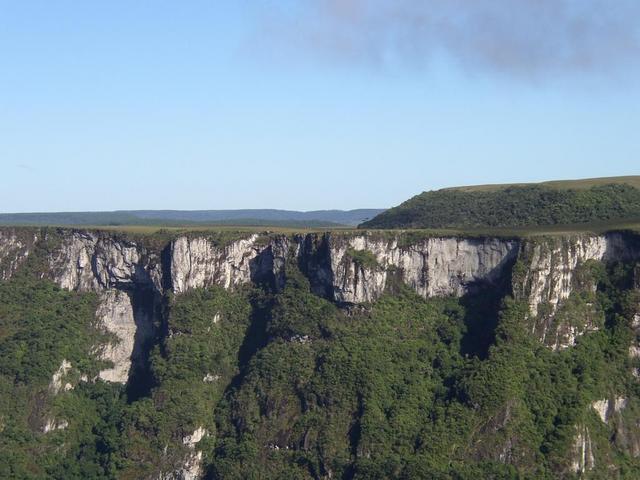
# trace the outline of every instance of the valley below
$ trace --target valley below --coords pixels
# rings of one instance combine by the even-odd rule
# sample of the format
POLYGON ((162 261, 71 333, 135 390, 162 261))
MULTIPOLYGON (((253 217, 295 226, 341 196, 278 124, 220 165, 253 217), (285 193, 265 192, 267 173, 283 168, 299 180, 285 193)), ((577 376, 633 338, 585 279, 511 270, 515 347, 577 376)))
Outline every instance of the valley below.
POLYGON ((328 232, 259 232, 251 229, 130 231, 36 227, 1 227, 0 234, 0 446, 2 478, 490 478, 637 478, 640 471, 640 235, 632 230, 549 233, 535 235, 447 233, 417 230, 339 230, 328 232))

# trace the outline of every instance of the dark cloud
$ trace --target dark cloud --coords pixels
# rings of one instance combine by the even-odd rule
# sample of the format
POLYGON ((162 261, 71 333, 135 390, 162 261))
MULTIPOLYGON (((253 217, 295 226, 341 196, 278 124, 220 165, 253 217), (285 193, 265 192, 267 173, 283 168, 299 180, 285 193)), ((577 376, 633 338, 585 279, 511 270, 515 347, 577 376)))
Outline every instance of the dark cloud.
POLYGON ((294 45, 329 55, 337 60, 377 65, 400 64, 425 67, 437 56, 443 54, 469 69, 504 73, 510 75, 536 77, 565 72, 592 73, 624 73, 636 68, 640 60, 640 0, 331 0, 316 0, 307 2, 287 15, 277 17, 282 31, 294 34, 294 45))

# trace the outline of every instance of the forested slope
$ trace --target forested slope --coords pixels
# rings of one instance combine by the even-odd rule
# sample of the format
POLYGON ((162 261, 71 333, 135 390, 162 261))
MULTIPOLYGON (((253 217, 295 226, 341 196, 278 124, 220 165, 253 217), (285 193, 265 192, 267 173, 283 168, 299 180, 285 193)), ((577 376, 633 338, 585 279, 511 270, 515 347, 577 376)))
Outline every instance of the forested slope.
POLYGON ((546 184, 533 184, 505 185, 450 188, 420 194, 362 224, 361 228, 496 228, 523 227, 534 228, 542 226, 588 224, 626 220, 640 222, 640 188, 633 182, 606 178, 607 183, 553 182, 546 184))
POLYGON ((369 479, 638 478, 640 474, 640 342, 640 237, 631 233, 520 238, 447 237, 342 233, 338 234, 140 237, 93 231, 0 229, 0 478, 238 479, 321 478, 369 479))

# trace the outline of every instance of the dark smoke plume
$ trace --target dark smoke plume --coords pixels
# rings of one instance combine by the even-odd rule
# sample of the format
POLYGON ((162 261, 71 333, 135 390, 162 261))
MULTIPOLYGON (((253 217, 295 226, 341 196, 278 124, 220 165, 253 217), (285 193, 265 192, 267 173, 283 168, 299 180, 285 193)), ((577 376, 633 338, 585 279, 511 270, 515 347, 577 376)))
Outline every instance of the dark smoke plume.
POLYGON ((624 73, 638 66, 640 59, 640 0, 314 0, 301 2, 286 15, 277 15, 280 32, 285 31, 289 41, 317 53, 325 53, 341 61, 376 65, 403 64, 426 68, 437 56, 452 59, 468 69, 498 72, 516 76, 538 77, 556 73, 573 72, 624 73))

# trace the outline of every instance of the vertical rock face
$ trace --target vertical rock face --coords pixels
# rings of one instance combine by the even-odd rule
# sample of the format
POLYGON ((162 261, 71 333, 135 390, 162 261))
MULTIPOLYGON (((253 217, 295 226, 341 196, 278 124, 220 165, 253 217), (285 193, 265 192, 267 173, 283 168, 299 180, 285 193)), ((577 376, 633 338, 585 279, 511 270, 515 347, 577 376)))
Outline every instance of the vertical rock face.
MULTIPOLYGON (((131 359, 137 356, 141 345, 153 335, 154 300, 146 302, 143 309, 139 300, 141 291, 158 302, 167 287, 179 294, 191 289, 218 285, 226 289, 253 282, 268 282, 278 290, 284 287, 287 262, 295 262, 308 278, 314 292, 337 303, 352 304, 373 302, 398 283, 404 283, 422 297, 461 296, 485 286, 503 284, 511 278, 513 264, 518 260, 519 270, 515 273, 512 285, 514 294, 530 304, 532 331, 551 348, 564 348, 573 344, 578 335, 599 328, 601 314, 585 304, 578 323, 566 320, 562 309, 576 291, 594 291, 595 285, 579 284, 577 272, 588 260, 603 261, 639 259, 640 247, 622 234, 561 236, 518 240, 495 238, 427 237, 409 240, 401 234, 347 233, 308 234, 295 236, 255 234, 224 243, 205 236, 181 236, 172 241, 164 253, 147 248, 129 238, 87 231, 61 231, 58 246, 48 259, 49 271, 45 274, 64 289, 97 292, 99 296, 98 323, 120 341, 101 348, 102 358, 113 361, 114 367, 100 374, 107 381, 125 381, 131 367, 131 359)), ((8 279, 33 249, 40 233, 0 228, 0 274, 2 279, 8 279)), ((640 284, 640 272, 635 281, 640 284)))
POLYGON ((623 234, 614 233, 600 236, 588 235, 568 235, 529 240, 522 243, 519 259, 523 266, 524 274, 514 279, 513 291, 516 297, 526 300, 529 304, 531 315, 532 331, 546 344, 554 349, 566 348, 574 344, 577 337, 589 331, 597 330, 602 320, 590 305, 585 305, 582 314, 582 320, 577 324, 572 324, 561 317, 561 309, 573 293, 588 291, 595 292, 596 287, 595 283, 585 284, 580 281, 578 274, 579 268, 589 261, 607 262, 631 260, 640 256, 640 252, 636 246, 626 240, 623 234))
POLYGON ((133 361, 139 360, 142 345, 153 335, 153 308, 134 307, 132 300, 136 292, 143 291, 159 296, 161 292, 162 271, 159 256, 149 251, 134 242, 88 232, 72 232, 63 236, 59 248, 49 257, 50 276, 61 288, 78 291, 99 293, 99 304, 96 314, 98 325, 113 336, 111 343, 96 347, 100 358, 113 363, 113 367, 100 372, 99 377, 106 381, 126 383, 133 361))
POLYGON ((410 245, 400 245, 397 238, 386 239, 367 236, 336 236, 326 235, 322 238, 308 239, 301 250, 302 262, 317 292, 339 303, 360 303, 373 301, 381 296, 392 279, 404 282, 423 297, 446 296, 462 296, 480 285, 497 283, 508 270, 518 251, 519 242, 498 239, 428 238, 410 245))
POLYGON ((592 403, 592 407, 601 419, 603 423, 608 424, 611 418, 616 414, 621 412, 628 405, 628 399, 625 397, 614 397, 616 398, 599 400, 592 403))
POLYGON ((28 257, 38 239, 37 233, 30 233, 26 231, 19 231, 15 229, 6 228, 0 230, 0 280, 4 281, 9 279, 28 257))
POLYGON ((527 273, 523 287, 528 293, 531 310, 533 314, 537 314, 538 308, 541 304, 549 304, 554 311, 561 302, 569 297, 575 286, 574 279, 577 267, 590 260, 609 262, 620 261, 633 261, 640 258, 640 249, 634 240, 625 238, 625 234, 617 233, 596 236, 581 235, 550 237, 541 242, 525 242, 521 257, 527 262, 527 273))
POLYGON ((74 232, 64 238, 59 249, 49 260, 52 279, 62 287, 69 290, 84 291, 99 291, 111 288, 125 288, 137 285, 146 285, 161 291, 162 272, 160 262, 157 256, 131 241, 117 239, 107 236, 101 236, 88 232, 74 232))
POLYGON ((595 467, 595 461, 589 429, 583 425, 579 425, 576 429, 576 434, 572 450, 572 455, 570 467, 570 471, 576 474, 583 474, 595 467))
POLYGON ((54 374, 49 385, 49 390, 53 395, 57 395, 61 390, 66 391, 71 390, 74 386, 64 380, 66 380, 65 378, 72 368, 71 363, 64 358, 60 367, 54 374))
POLYGON ((575 237, 555 237, 536 242, 524 242, 521 258, 526 262, 526 272, 521 289, 527 297, 532 315, 536 316, 543 304, 549 305, 550 310, 547 315, 553 316, 562 300, 566 300, 572 292, 574 285, 573 280, 577 266, 589 260, 603 260, 607 251, 607 239, 603 236, 577 236, 575 237))
POLYGON ((171 278, 173 289, 176 293, 182 293, 191 289, 218 285, 228 289, 234 286, 247 283, 261 276, 263 268, 282 269, 285 263, 274 263, 275 254, 265 255, 270 249, 275 251, 282 242, 274 242, 267 245, 257 243, 258 235, 253 235, 247 238, 234 241, 224 246, 218 246, 211 240, 205 237, 190 238, 185 236, 177 239, 171 245, 171 278))
POLYGON ((141 361, 141 354, 140 347, 153 336, 153 318, 149 318, 149 313, 143 309, 135 315, 130 296, 127 292, 113 289, 109 289, 100 294, 100 302, 96 314, 99 326, 113 336, 113 341, 99 347, 98 352, 101 359, 113 362, 113 367, 99 372, 99 377, 105 381, 121 383, 127 382, 132 364, 141 361))
POLYGON ((217 285, 227 288, 272 277, 278 287, 282 285, 286 260, 297 261, 309 278, 315 291, 323 296, 340 303, 358 303, 374 301, 382 295, 390 277, 397 275, 424 297, 452 295, 463 295, 481 283, 493 283, 499 280, 518 250, 518 242, 492 239, 431 238, 410 246, 400 246, 397 240, 377 239, 365 235, 343 236, 309 234, 291 239, 281 236, 271 237, 261 243, 257 235, 230 243, 222 248, 206 238, 180 237, 173 242, 171 249, 171 278, 174 292, 180 293, 196 288, 217 285), (357 258, 357 252, 365 252, 374 259, 374 264, 365 264, 357 258), (290 250, 294 257, 287 257, 290 250))

